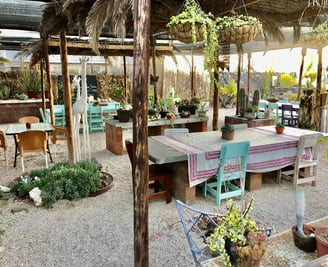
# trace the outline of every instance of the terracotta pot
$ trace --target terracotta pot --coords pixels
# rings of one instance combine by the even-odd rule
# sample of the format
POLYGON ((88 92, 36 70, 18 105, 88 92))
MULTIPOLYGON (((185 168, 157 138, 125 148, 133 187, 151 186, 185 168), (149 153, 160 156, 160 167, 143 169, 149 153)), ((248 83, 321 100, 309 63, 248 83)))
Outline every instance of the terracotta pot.
POLYGON ((284 130, 284 128, 276 127, 275 127, 277 135, 278 134, 282 134, 284 130))
POLYGON ((319 227, 315 229, 315 235, 317 251, 317 255, 318 259, 320 257, 328 254, 328 227, 319 227))
POLYGON ((233 140, 234 136, 234 132, 222 132, 222 139, 229 140, 233 140))

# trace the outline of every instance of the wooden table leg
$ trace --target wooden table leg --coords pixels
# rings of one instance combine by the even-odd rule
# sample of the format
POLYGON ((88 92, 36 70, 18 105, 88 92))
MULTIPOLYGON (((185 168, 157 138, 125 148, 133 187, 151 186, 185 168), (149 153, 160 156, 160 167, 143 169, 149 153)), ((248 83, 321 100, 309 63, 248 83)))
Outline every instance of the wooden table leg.
POLYGON ((246 180, 245 189, 249 191, 259 190, 261 188, 262 182, 262 173, 246 173, 246 180))
POLYGON ((123 135, 123 129, 120 127, 115 127, 111 125, 106 123, 106 148, 113 153, 117 155, 122 155, 123 153, 123 139, 122 141, 123 135))
POLYGON ((165 167, 169 168, 171 171, 173 175, 172 184, 172 193, 175 197, 176 198, 189 205, 193 203, 194 203, 196 194, 196 187, 189 187, 188 169, 188 165, 187 161, 183 161, 185 162, 179 162, 167 164, 165 164, 165 167))

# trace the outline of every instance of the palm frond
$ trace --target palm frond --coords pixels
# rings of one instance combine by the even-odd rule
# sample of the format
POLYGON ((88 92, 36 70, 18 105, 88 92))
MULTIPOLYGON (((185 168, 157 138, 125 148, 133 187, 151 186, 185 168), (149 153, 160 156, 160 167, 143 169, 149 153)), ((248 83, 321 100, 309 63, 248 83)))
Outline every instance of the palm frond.
POLYGON ((89 12, 86 21, 86 28, 90 39, 90 43, 91 47, 96 54, 99 54, 99 38, 102 29, 109 16, 112 14, 111 11, 113 8, 114 0, 96 0, 89 12))
POLYGON ((8 62, 6 63, 12 62, 10 60, 4 57, 0 56, 0 62, 8 62))

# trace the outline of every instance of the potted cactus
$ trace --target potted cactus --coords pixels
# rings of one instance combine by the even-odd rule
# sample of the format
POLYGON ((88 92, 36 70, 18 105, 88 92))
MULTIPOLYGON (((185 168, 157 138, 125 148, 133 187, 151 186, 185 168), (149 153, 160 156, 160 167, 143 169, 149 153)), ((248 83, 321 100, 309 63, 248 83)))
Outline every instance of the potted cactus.
POLYGON ((231 124, 224 124, 221 128, 222 135, 222 139, 229 140, 233 140, 234 136, 234 133, 235 129, 233 125, 231 124))

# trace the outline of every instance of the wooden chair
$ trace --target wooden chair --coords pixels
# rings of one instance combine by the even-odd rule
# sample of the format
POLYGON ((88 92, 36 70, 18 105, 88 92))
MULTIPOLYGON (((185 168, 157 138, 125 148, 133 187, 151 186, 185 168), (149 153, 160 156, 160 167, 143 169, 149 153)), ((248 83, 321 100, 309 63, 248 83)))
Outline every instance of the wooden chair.
MULTIPOLYGON (((154 188, 154 193, 149 192, 149 199, 154 199, 166 197, 166 202, 169 203, 171 202, 172 174, 164 167, 159 164, 153 164, 149 165, 149 187, 150 189, 154 188), (162 181, 163 183, 160 182, 162 181)), ((130 140, 125 140, 125 143, 126 149, 128 153, 131 164, 133 167, 133 144, 130 140)))
POLYGON ((18 123, 24 124, 27 123, 39 123, 40 121, 40 120, 38 117, 34 116, 23 116, 25 117, 21 117, 18 119, 18 123))
POLYGON ((64 105, 54 105, 53 108, 54 108, 55 124, 56 125, 64 126, 66 125, 65 116, 65 110, 64 105))
POLYGON ((27 153, 31 153, 41 151, 44 153, 45 161, 46 168, 48 168, 48 164, 47 153, 48 152, 47 145, 47 133, 43 131, 37 130, 29 130, 18 134, 18 140, 17 144, 18 146, 18 150, 20 154, 22 170, 23 173, 25 169, 24 162, 24 154, 27 153))
POLYGON ((55 125, 54 127, 54 131, 51 132, 50 139, 52 144, 53 144, 55 156, 56 158, 56 147, 57 141, 66 140, 67 140, 68 132, 67 128, 62 126, 55 125))
POLYGON ((217 225, 217 224, 213 218, 216 214, 203 211, 192 207, 180 201, 181 200, 176 200, 176 204, 178 212, 188 243, 190 249, 196 266, 203 266, 202 263, 204 261, 213 258, 207 245, 204 241, 206 240, 209 231, 214 229, 217 225), (205 225, 207 227, 201 227, 205 225))
POLYGON ((222 144, 219 159, 219 168, 217 174, 213 177, 215 181, 205 182, 203 188, 203 194, 206 198, 207 191, 216 197, 216 203, 219 207, 221 204, 221 200, 224 199, 239 196, 243 197, 244 193, 246 173, 246 165, 250 144, 249 140, 244 142, 222 144))
POLYGON ((293 109, 293 106, 289 104, 282 104, 281 108, 282 116, 281 114, 281 119, 283 124, 288 126, 295 127, 297 124, 298 119, 297 115, 293 109))
POLYGON ((6 163, 6 166, 8 166, 7 151, 7 149, 8 145, 7 145, 5 136, 4 132, 0 130, 0 148, 1 146, 4 150, 4 155, 6 163))
POLYGON ((323 135, 320 133, 313 133, 315 134, 303 135, 301 136, 297 147, 297 155, 295 159, 295 163, 293 165, 291 170, 281 171, 281 169, 278 173, 278 183, 280 183, 282 176, 286 178, 293 181, 293 186, 295 190, 297 187, 297 185, 312 182, 313 187, 315 184, 316 173, 316 169, 318 162, 318 158, 320 147, 317 140, 323 135))

